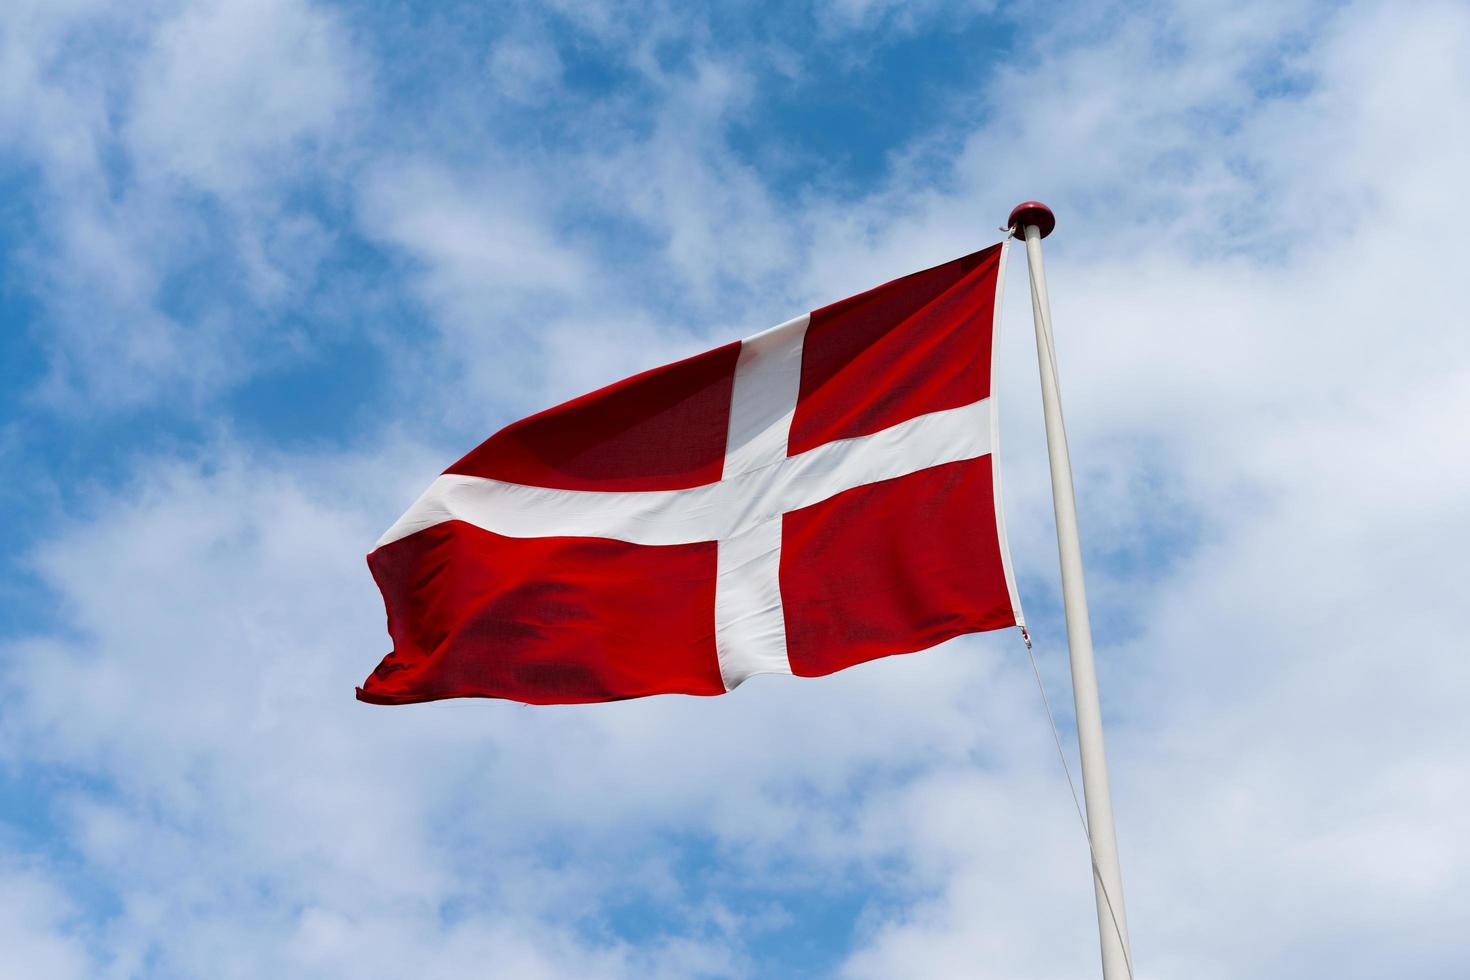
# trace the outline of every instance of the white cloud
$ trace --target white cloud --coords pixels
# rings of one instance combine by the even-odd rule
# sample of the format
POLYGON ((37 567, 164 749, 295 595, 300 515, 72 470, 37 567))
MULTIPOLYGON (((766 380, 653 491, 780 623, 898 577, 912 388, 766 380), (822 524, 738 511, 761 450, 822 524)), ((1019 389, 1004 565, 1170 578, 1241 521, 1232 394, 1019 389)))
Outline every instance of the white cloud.
POLYGON ((5 950, 4 960, 0 962, 0 978, 15 980, 43 977, 65 980, 90 976, 89 964, 82 940, 71 930, 77 912, 63 892, 54 886, 42 873, 7 866, 0 868, 0 944, 5 950))
POLYGON ((193 188, 228 196, 249 187, 278 182, 281 167, 296 168, 300 151, 330 136, 354 99, 349 71, 354 59, 334 18, 322 9, 294 0, 273 0, 245 4, 224 0, 212 0, 185 8, 158 26, 139 69, 124 130, 136 166, 184 181, 193 188))
POLYGON ((336 19, 303 0, 273 0, 267 4, 226 2, 143 6, 124 14, 105 4, 22 4, 0 41, 0 75, 8 80, 0 100, 0 131, 9 139, 8 159, 36 182, 29 205, 39 230, 35 246, 21 256, 29 291, 46 312, 36 330, 52 362, 44 393, 52 403, 84 411, 210 394, 251 374, 251 364, 271 361, 252 350, 270 310, 305 290, 330 246, 330 235, 307 209, 288 201, 309 170, 318 177, 342 166, 333 156, 356 91, 367 85, 365 66, 344 42, 336 19), (180 312, 179 283, 191 275, 208 275, 229 299, 201 312, 180 312))

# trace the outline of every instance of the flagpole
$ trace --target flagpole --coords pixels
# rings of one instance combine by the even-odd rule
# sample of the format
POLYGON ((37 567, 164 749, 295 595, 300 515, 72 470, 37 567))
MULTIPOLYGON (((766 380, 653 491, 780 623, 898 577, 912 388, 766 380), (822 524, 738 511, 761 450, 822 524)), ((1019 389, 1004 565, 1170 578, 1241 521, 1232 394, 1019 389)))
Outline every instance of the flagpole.
POLYGON ((1009 228, 1019 229, 1026 243, 1061 572, 1061 577, 1098 921, 1099 925, 1103 980, 1128 980, 1132 975, 1122 885, 1106 766, 1100 706, 1078 533, 1073 481, 1059 391, 1041 242, 1055 227, 1055 216, 1043 203, 1031 201, 1017 206, 1010 215, 1009 228))

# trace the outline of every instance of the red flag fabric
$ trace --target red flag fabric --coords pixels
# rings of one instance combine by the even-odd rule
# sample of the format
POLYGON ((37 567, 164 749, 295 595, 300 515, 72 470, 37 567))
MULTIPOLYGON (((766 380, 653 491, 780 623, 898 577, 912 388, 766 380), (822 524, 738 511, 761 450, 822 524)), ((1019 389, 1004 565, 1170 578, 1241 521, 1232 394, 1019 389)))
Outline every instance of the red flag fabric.
POLYGON ((530 703, 595 702, 666 693, 721 695, 758 672, 818 676, 887 655, 917 651, 958 635, 1022 624, 1000 509, 991 359, 1006 252, 1004 243, 819 309, 750 338, 641 374, 512 424, 448 468, 379 542, 367 560, 385 601, 393 649, 356 693, 363 702, 395 704, 459 697, 495 697, 530 703))

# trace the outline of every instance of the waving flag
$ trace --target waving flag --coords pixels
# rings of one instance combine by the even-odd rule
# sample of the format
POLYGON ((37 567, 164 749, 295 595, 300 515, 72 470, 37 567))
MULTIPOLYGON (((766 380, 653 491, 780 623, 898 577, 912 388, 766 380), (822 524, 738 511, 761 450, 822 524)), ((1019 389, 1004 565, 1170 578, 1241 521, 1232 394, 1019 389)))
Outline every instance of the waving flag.
POLYGON ((357 692, 361 700, 388 705, 456 697, 496 697, 531 703, 591 702, 667 693, 721 695, 757 672, 820 676, 874 658, 923 649, 958 635, 1022 624, 999 505, 992 356, 1005 254, 1002 244, 854 296, 735 343, 649 371, 510 425, 451 466, 383 536, 367 560, 385 600, 394 648, 357 692))

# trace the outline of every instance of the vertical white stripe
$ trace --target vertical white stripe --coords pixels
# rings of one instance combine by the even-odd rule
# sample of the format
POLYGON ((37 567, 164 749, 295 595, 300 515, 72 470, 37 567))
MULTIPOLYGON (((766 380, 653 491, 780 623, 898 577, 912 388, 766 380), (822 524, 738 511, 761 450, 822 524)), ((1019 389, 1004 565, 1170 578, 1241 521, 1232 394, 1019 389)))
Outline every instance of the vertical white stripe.
POLYGON ((805 315, 755 335, 742 341, 734 379, 723 474, 724 480, 782 460, 787 456, 788 435, 799 392, 802 347, 809 317, 805 315))
MULTIPOLYGON (((732 690, 752 674, 769 672, 790 673, 779 584, 782 515, 778 510, 750 529, 719 541, 715 610, 715 638, 722 677, 727 690, 732 690)), ((723 475, 724 480, 785 462, 789 432, 799 393, 802 345, 810 316, 803 316, 743 340, 734 378, 723 475)))
POLYGON ((727 690, 732 690, 749 677, 758 673, 791 673, 786 644, 784 613, 779 584, 782 529, 782 518, 780 514, 743 532, 718 542, 718 566, 715 605, 715 638, 722 678, 727 690))

